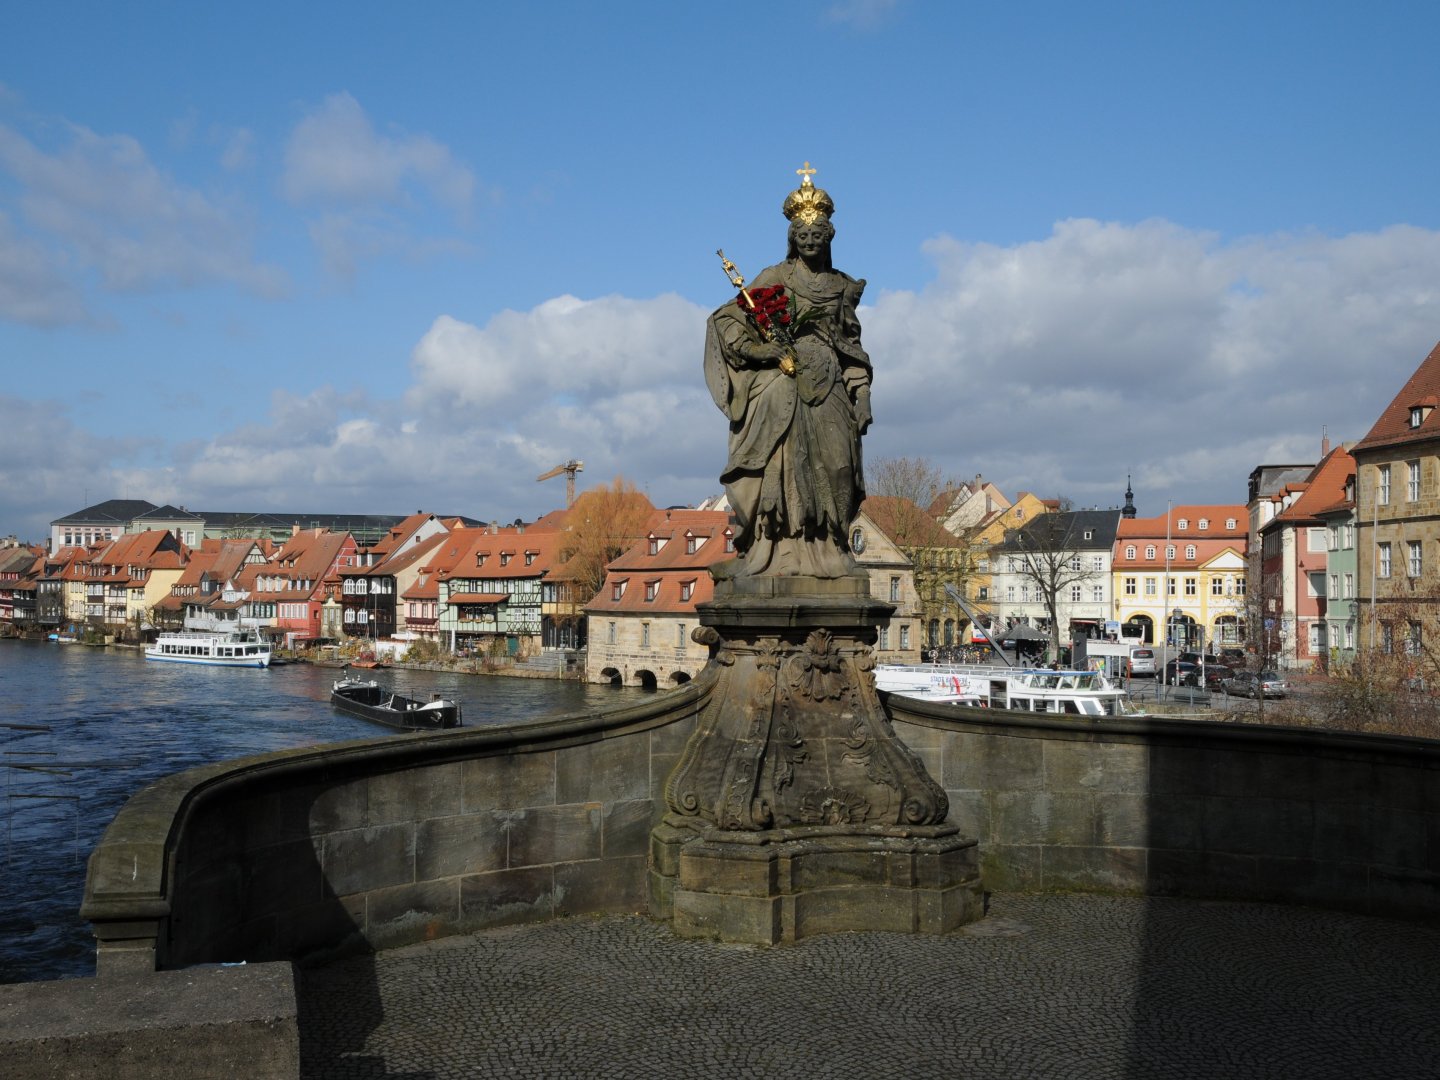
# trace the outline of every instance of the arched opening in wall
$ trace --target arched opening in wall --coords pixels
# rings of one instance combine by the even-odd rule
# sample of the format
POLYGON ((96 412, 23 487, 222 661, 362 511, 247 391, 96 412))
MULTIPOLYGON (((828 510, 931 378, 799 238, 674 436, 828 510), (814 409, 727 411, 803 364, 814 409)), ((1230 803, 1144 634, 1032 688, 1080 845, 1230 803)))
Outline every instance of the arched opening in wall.
POLYGON ((613 667, 606 667, 600 671, 601 681, 608 681, 611 686, 623 686, 623 677, 621 672, 617 669, 613 667))
POLYGON ((671 673, 670 678, 672 686, 680 686, 688 683, 691 679, 691 675, 683 671, 676 671, 671 673))
POLYGON ((634 677, 636 684, 643 689, 653 691, 657 689, 658 685, 658 681, 656 675, 651 671, 642 669, 636 672, 634 677))
POLYGON ((1143 644, 1153 644, 1155 640, 1153 621, 1149 615, 1140 614, 1131 617, 1122 627, 1122 636, 1126 638, 1139 638, 1143 644))

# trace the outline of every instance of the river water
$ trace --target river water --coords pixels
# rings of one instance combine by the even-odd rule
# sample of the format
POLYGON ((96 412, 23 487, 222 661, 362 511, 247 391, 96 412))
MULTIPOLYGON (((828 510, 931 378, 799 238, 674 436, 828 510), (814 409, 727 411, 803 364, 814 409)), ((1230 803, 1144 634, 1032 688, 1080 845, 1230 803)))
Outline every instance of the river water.
MULTIPOLYGON (((123 803, 152 780, 190 767, 251 754, 350 739, 385 736, 386 729, 333 712, 327 700, 337 670, 300 664, 263 669, 234 669, 147 662, 139 650, 0 640, 0 983, 94 975, 94 947, 89 925, 79 918, 88 854, 123 803)), ((461 699, 466 726, 523 721, 641 697, 642 691, 555 681, 389 669, 378 677, 404 694, 426 698, 433 692, 461 699)))

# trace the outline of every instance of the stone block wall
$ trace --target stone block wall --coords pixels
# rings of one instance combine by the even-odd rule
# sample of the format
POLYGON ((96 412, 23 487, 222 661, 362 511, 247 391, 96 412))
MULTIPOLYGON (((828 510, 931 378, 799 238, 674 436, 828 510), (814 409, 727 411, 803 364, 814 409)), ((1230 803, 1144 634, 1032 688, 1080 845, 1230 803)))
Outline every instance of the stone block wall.
POLYGON ((97 928, 100 975, 203 962, 282 959, 341 948, 380 948, 504 924, 595 912, 636 912, 646 910, 648 837, 663 804, 662 788, 693 728, 702 686, 619 711, 500 729, 466 729, 415 736, 392 736, 274 754, 193 770, 160 781, 127 803, 92 855, 84 912, 97 928))
POLYGON ((1001 711, 956 709, 890 698, 898 734, 917 751, 949 796, 951 820, 979 840, 983 881, 990 891, 1096 891, 1286 902, 1404 918, 1440 918, 1440 742, 1163 718, 1068 721, 1001 711))

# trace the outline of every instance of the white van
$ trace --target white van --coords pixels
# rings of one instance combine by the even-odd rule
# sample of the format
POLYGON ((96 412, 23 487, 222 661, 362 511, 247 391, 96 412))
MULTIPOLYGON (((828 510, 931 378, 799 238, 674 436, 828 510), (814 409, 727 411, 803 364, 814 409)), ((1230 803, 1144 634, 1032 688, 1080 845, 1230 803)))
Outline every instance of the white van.
POLYGON ((1139 676, 1147 676, 1154 677, 1156 673, 1156 660, 1154 650, 1146 647, 1132 649, 1129 658, 1128 674, 1132 677, 1139 676))

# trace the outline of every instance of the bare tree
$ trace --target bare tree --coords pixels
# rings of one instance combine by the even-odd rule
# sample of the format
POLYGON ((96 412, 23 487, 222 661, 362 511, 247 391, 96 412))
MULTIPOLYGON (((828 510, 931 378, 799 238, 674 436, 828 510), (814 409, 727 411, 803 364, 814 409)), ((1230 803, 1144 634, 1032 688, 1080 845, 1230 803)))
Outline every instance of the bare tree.
POLYGON ((1089 581, 1093 573, 1086 566, 1075 536, 1075 517, 1069 499, 1055 500, 1057 509, 1034 518, 1024 526, 1010 531, 1000 549, 1001 556, 1014 560, 1016 574, 1031 585, 1046 609, 1050 624, 1050 660, 1058 659, 1060 652, 1060 599, 1072 586, 1089 581))
MULTIPOLYGON (((911 562, 923 628, 939 622, 953 612, 946 591, 948 587, 969 598, 969 580, 974 575, 977 559, 968 534, 958 536, 946 530, 931 512, 946 493, 955 491, 957 485, 946 480, 940 470, 925 458, 883 458, 866 468, 868 496, 862 509, 911 562)), ((969 617, 962 610, 956 622, 963 628, 969 617)))
POLYGON ((883 458, 869 465, 866 470, 868 495, 896 500, 896 507, 885 527, 892 540, 902 547, 930 537, 935 521, 930 512, 932 506, 942 494, 953 489, 955 485, 947 483, 941 471, 926 458, 883 458))

